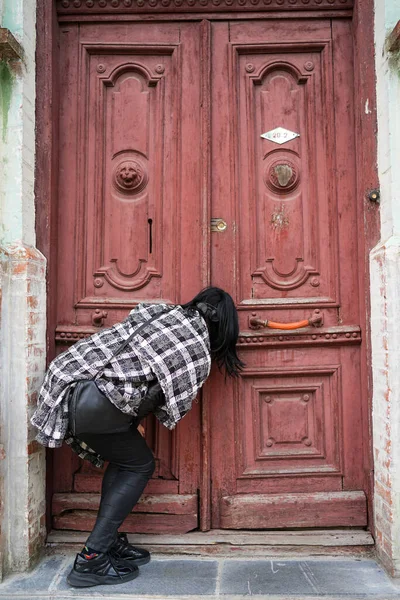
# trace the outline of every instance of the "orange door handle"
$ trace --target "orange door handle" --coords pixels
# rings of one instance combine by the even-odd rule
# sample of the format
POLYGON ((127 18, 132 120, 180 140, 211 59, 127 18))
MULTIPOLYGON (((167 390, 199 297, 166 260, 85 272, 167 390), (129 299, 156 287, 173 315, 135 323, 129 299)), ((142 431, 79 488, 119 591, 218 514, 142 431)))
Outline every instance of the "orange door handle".
POLYGON ((252 329, 266 328, 286 330, 294 330, 310 326, 316 326, 314 327, 322 326, 323 322, 323 316, 317 308, 310 318, 301 321, 284 323, 280 322, 276 322, 269 320, 263 320, 257 317, 256 313, 253 313, 251 317, 249 317, 249 327, 252 329))

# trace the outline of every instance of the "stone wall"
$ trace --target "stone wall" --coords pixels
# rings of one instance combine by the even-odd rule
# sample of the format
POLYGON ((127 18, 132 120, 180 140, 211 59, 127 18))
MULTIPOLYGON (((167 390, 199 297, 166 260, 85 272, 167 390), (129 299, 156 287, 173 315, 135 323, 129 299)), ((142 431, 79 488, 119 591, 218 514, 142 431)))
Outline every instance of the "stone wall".
POLYGON ((35 48, 36 0, 1 0, 0 8, 1 26, 10 30, 23 49, 23 58, 0 61, 0 247, 0 279, 1 299, 0 322, 0 363, 1 367, 0 402, 0 547, 2 572, 27 570, 43 546, 45 534, 45 451, 34 442, 34 433, 29 421, 45 369, 46 351, 45 324, 45 259, 35 247, 34 173, 35 165, 35 48))
POLYGON ((45 456, 43 448, 34 440, 35 434, 29 420, 36 403, 38 388, 42 380, 46 358, 45 335, 45 262, 43 256, 33 247, 14 242, 1 249, 2 299, 0 343, 3 368, 1 393, 0 397, 2 458, 0 469, 3 484, 1 541, 4 570, 24 570, 29 567, 43 545, 45 533, 45 499, 44 495, 45 473, 45 456))
POLYGON ((374 496, 375 528, 377 552, 384 565, 393 576, 400 576, 400 338, 400 153, 400 56, 388 39, 400 16, 400 0, 375 0, 375 44, 377 88, 378 146, 378 166, 381 200, 381 240, 371 253, 370 263, 371 275, 371 317, 373 384, 373 442, 375 489, 374 496))

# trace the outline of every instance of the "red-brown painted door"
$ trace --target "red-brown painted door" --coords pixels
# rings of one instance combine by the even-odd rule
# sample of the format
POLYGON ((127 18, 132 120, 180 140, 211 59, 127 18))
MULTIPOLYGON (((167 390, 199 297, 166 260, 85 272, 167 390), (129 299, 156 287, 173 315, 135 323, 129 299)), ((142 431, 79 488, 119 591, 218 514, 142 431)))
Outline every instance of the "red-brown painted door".
POLYGON ((364 459, 368 446, 364 388, 361 381, 363 286, 359 265, 364 263, 359 249, 363 226, 358 213, 354 177, 355 162, 351 23, 325 20, 308 21, 254 20, 212 24, 212 182, 213 216, 226 220, 227 230, 212 234, 212 281, 233 292, 240 314, 241 334, 239 347, 246 366, 243 377, 233 384, 215 372, 207 390, 211 432, 212 526, 226 528, 254 528, 366 526, 366 507, 364 459), (323 318, 323 327, 295 332, 252 330, 248 320, 253 317, 282 321, 297 321, 310 317, 316 309, 323 318), (279 127, 300 135, 282 144, 260 136, 279 127))
MULTIPOLYGON (((361 245, 363 226, 356 202, 351 28, 350 20, 299 20, 290 19, 89 23, 65 23, 61 29, 60 182, 58 204, 59 237, 58 280, 52 292, 57 304, 57 350, 98 329, 122 319, 138 300, 184 302, 209 281, 230 291, 238 305, 241 329, 239 349, 247 365, 242 378, 232 383, 215 370, 203 390, 203 396, 172 434, 149 418, 145 435, 155 454, 158 466, 144 498, 126 524, 127 531, 182 532, 198 528, 256 528, 362 526, 366 524, 367 413, 361 376, 364 352, 361 331, 364 307, 361 245), (288 334, 251 329, 250 318, 298 321, 316 312, 323 316, 323 327, 288 334), (300 135, 282 144, 260 137, 279 127, 300 135), (226 230, 209 232, 212 217, 226 221, 226 230)), ((102 477, 97 470, 80 461, 67 447, 54 453, 54 527, 89 530, 93 522, 102 477)))
MULTIPOLYGON (((86 24, 70 23, 61 27, 60 73, 61 77, 60 112, 60 180, 58 206, 59 240, 58 279, 52 293, 57 302, 56 350, 61 351, 69 344, 103 326, 109 326, 124 318, 138 301, 179 302, 190 300, 206 282, 208 271, 203 255, 204 215, 202 189, 203 173, 200 119, 201 103, 201 23, 150 23, 86 24)), ((157 468, 144 498, 125 526, 131 531, 187 531, 198 527, 198 498, 200 459, 200 406, 194 402, 193 410, 172 434, 153 419, 146 420, 146 439, 155 453, 157 468)), ((54 527, 89 530, 93 523, 101 482, 99 470, 79 460, 67 447, 54 453, 54 490, 53 503, 54 527)))

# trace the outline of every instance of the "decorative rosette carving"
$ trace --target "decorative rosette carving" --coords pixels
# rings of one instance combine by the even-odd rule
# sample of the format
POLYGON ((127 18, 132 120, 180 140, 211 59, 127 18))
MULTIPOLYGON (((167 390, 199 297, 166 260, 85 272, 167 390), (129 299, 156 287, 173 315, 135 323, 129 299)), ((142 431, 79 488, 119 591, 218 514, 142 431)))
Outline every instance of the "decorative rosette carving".
POLYGON ((264 177, 265 184, 273 191, 284 192, 290 191, 296 187, 299 181, 299 171, 297 166, 291 161, 285 158, 275 160, 267 166, 264 177))
POLYGON ((117 165, 114 171, 114 178, 113 182, 116 189, 124 193, 137 193, 144 189, 148 181, 148 176, 144 166, 135 160, 130 159, 128 160, 124 160, 117 165))

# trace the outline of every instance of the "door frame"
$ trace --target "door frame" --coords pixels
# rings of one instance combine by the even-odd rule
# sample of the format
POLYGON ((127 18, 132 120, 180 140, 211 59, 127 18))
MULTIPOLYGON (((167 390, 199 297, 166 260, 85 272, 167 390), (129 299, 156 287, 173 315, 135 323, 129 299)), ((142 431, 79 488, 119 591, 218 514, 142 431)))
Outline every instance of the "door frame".
MULTIPOLYGON (((221 6, 215 6, 210 2, 201 12, 186 5, 169 14, 158 14, 159 20, 203 20, 205 46, 210 44, 209 28, 211 19, 287 18, 294 19, 321 17, 349 18, 352 13, 355 84, 354 89, 356 148, 356 178, 357 200, 363 202, 364 246, 359 252, 364 259, 360 269, 360 277, 364 282, 365 290, 369 290, 369 253, 379 240, 379 206, 368 199, 368 191, 378 187, 377 160, 375 72, 373 36, 374 12, 373 0, 354 0, 354 9, 332 10, 296 10, 296 5, 278 3, 274 0, 275 8, 272 12, 270 6, 263 12, 236 5, 233 12, 222 12, 221 6)), ((57 214, 58 166, 58 65, 59 61, 58 44, 59 31, 66 25, 58 20, 55 0, 37 0, 36 99, 36 148, 35 195, 37 247, 47 258, 47 362, 55 356, 54 332, 56 323, 55 304, 50 302, 51 283, 57 279, 57 214)), ((363 404, 364 431, 368 430, 369 440, 365 445, 364 463, 367 467, 369 529, 373 532, 373 497, 372 420, 372 361, 370 331, 370 305, 369 294, 360 299, 361 326, 366 334, 362 352, 362 379, 365 383, 366 392, 363 404)), ((202 402, 202 457, 200 521, 202 532, 210 529, 210 510, 211 500, 210 431, 208 421, 209 394, 205 387, 202 402)), ((52 465, 52 450, 47 452, 47 527, 51 529, 52 465)), ((209 179, 211 166, 208 162, 204 175, 204 186, 208 207, 210 203, 210 190, 209 179)), ((155 20, 150 11, 129 15, 128 19, 138 21, 155 20)), ((204 135, 207 140, 210 135, 210 119, 205 118, 202 125, 204 135)), ((113 20, 126 20, 126 16, 120 13, 108 19, 113 20)), ((209 116, 209 106, 205 105, 205 114, 209 116)), ((208 239, 204 238, 204 243, 209 248, 208 239)), ((83 18, 89 21, 90 15, 83 18)))

